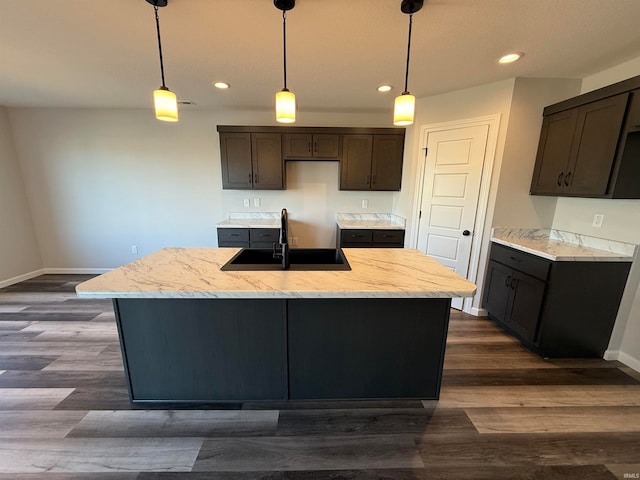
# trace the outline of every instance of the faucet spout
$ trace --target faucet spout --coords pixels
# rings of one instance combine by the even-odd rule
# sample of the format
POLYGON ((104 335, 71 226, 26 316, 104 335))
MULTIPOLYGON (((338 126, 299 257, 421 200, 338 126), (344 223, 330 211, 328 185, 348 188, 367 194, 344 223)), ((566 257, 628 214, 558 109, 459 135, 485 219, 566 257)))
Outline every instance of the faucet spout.
POLYGON ((279 252, 276 244, 274 242, 274 258, 282 258, 282 269, 284 270, 289 269, 289 256, 288 233, 288 216, 287 211, 284 207, 281 212, 281 225, 279 239, 279 252))

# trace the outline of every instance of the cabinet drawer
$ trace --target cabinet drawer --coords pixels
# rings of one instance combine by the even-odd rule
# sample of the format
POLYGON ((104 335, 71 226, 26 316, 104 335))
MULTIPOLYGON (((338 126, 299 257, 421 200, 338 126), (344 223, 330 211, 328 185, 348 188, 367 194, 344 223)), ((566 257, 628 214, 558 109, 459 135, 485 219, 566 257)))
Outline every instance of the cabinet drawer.
POLYGON ((540 279, 546 281, 549 272, 551 261, 508 247, 493 243, 491 249, 491 259, 501 263, 514 269, 540 279))
POLYGON ((347 243, 351 244, 358 243, 356 244, 365 243, 369 244, 372 243, 372 231, 364 229, 346 229, 341 231, 341 243, 345 244, 347 243))
POLYGON ((217 228, 218 238, 218 244, 231 242, 234 243, 249 242, 249 230, 245 228, 217 228))
POLYGON ((373 230, 373 240, 374 244, 404 244, 404 230, 373 230))
POLYGON ((263 228, 254 228, 249 230, 249 239, 252 243, 255 242, 267 242, 271 243, 279 241, 279 229, 263 228))

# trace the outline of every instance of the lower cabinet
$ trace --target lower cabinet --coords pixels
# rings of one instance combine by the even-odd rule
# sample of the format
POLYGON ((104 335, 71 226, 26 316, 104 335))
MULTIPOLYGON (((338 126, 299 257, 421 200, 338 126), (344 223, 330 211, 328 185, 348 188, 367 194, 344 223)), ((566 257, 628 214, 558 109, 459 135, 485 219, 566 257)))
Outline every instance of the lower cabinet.
POLYGON ((524 345, 546 357, 602 357, 607 347, 630 268, 631 262, 552 261, 495 243, 492 244, 482 303, 490 318, 506 330, 519 338, 524 345))
POLYGON ((219 247, 254 248, 271 248, 274 242, 278 242, 279 238, 279 229, 269 228, 217 228, 218 244, 219 247))
POLYGON ((337 239, 337 246, 347 248, 373 247, 384 248, 403 248, 405 231, 401 229, 396 230, 376 229, 342 229, 338 228, 337 239))

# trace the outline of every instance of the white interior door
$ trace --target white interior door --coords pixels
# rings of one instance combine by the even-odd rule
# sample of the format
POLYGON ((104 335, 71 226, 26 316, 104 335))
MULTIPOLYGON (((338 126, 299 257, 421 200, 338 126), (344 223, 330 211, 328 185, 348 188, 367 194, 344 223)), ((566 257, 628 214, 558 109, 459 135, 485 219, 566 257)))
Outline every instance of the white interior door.
MULTIPOLYGON (((470 260, 483 166, 486 152, 489 124, 476 126, 461 127, 438 131, 429 132, 426 141, 427 153, 425 163, 418 230, 417 248, 465 278, 468 277, 470 260)), ((462 309, 464 299, 457 298, 452 301, 453 308, 462 309)))

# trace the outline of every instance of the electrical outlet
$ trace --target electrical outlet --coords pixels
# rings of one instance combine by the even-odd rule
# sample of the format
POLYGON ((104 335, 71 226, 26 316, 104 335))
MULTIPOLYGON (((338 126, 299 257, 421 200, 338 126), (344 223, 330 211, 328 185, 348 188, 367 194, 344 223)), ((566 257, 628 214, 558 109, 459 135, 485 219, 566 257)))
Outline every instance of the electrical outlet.
POLYGON ((261 199, 259 198, 254 198, 253 201, 253 206, 256 207, 260 207, 261 205, 261 199))
POLYGON ((131 253, 134 254, 138 254, 138 247, 136 245, 132 245, 131 248, 131 253))
POLYGON ((362 200, 362 208, 368 208, 368 200, 366 199, 364 200, 362 200))
POLYGON ((593 219, 592 226, 596 228, 601 228, 603 223, 604 218, 604 214, 595 214, 593 219))
POLYGON ((250 207, 250 199, 246 198, 244 199, 243 200, 243 206, 246 208, 250 207))

